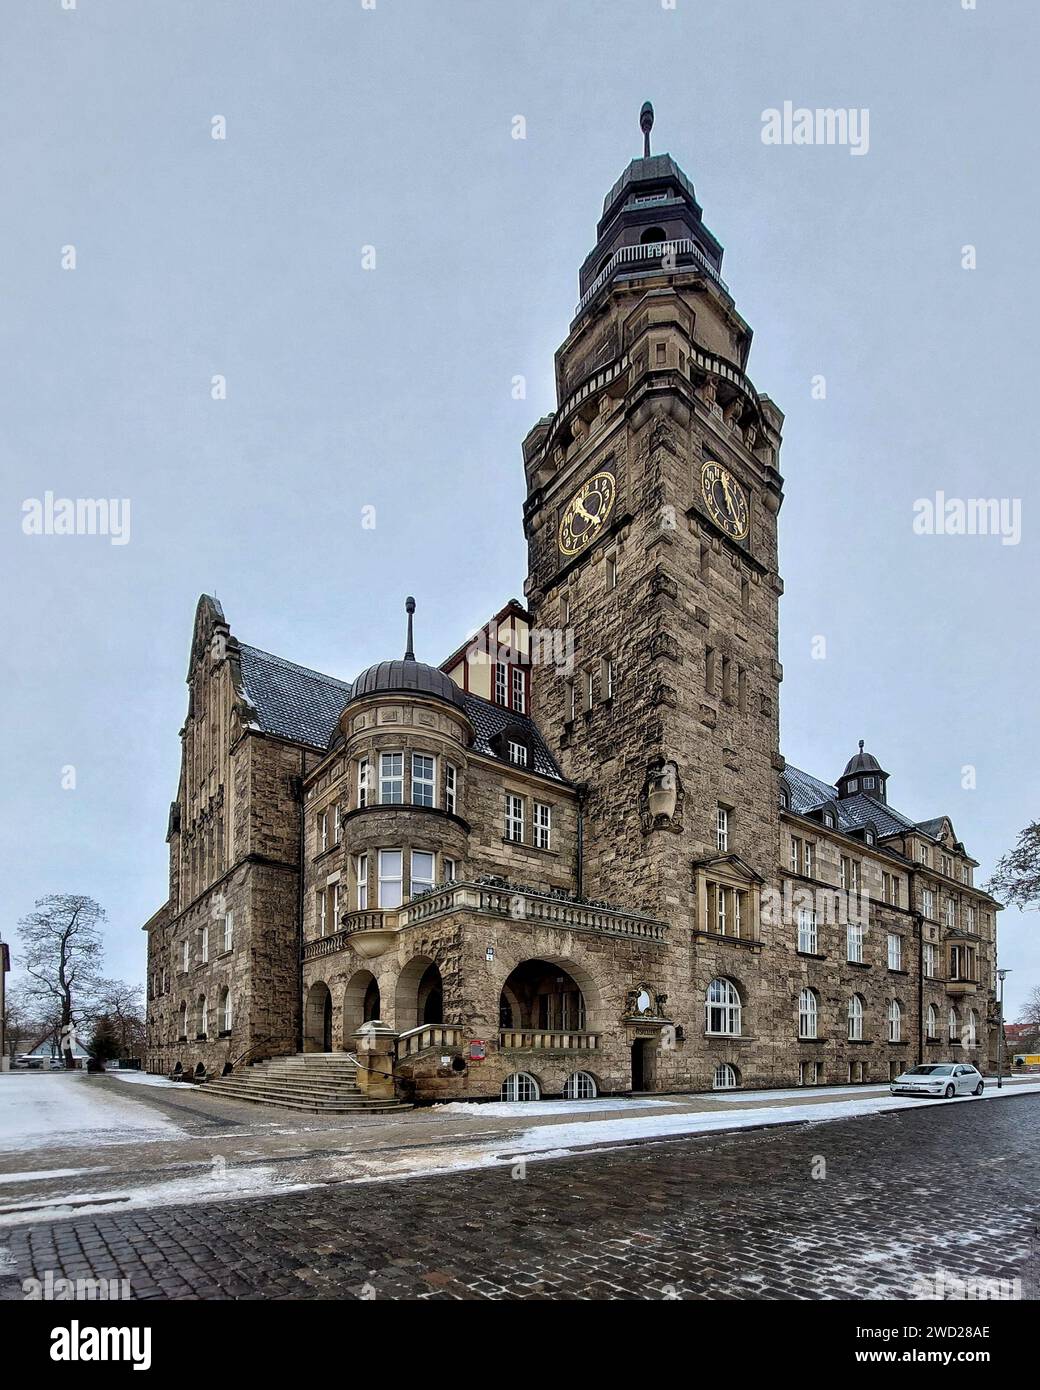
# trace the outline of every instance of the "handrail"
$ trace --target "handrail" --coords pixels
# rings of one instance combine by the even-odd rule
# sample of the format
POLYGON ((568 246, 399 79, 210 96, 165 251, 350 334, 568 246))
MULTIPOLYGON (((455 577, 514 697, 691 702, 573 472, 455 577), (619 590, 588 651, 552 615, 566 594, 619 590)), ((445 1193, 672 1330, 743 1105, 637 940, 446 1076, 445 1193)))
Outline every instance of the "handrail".
POLYGON ((618 265, 628 262, 661 258, 666 255, 691 255, 718 285, 728 294, 728 287, 698 244, 692 238, 679 238, 653 243, 643 243, 632 246, 623 246, 616 251, 579 301, 575 311, 575 317, 579 316, 612 276, 618 265))

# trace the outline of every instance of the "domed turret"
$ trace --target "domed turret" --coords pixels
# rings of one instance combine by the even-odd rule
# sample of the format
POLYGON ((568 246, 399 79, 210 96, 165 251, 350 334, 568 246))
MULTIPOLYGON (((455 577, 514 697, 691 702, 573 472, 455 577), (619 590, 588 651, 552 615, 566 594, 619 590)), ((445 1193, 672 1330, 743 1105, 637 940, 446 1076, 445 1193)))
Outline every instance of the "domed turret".
POLYGON ((837 783, 839 798, 863 794, 874 797, 883 801, 887 799, 886 783, 889 774, 883 770, 877 759, 864 749, 864 741, 860 739, 858 752, 850 759, 837 783))
POLYGON ((458 707, 463 707, 462 693, 451 677, 438 668, 417 661, 413 649, 413 616, 415 609, 415 599, 409 596, 405 603, 408 616, 407 646, 403 659, 384 661, 373 664, 361 673, 352 684, 347 706, 359 699, 379 693, 412 693, 442 699, 458 707))

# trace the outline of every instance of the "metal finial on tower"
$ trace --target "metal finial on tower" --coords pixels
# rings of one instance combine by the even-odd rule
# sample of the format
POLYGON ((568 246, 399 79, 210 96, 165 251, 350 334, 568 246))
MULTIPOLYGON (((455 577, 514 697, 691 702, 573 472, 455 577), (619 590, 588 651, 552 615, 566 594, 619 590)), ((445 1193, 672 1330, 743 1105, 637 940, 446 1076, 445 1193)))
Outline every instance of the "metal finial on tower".
POLYGON ((643 104, 640 113, 640 127, 643 133, 644 141, 643 158, 650 158, 650 132, 654 123, 654 110, 652 104, 648 101, 643 104))
POLYGON ((404 658, 406 660, 415 661, 415 656, 413 646, 413 615, 415 611, 416 602, 413 596, 407 596, 405 605, 408 616, 407 637, 407 646, 404 658))
POLYGON ((864 740, 860 738, 859 743, 859 749, 861 753, 864 749, 864 740))

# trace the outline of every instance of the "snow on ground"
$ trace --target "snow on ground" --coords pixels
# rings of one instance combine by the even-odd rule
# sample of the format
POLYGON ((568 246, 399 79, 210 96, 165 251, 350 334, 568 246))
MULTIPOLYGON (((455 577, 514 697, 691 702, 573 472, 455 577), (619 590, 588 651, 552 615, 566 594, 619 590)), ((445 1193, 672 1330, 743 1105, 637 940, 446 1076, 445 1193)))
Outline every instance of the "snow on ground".
MULTIPOLYGON (((105 1075, 115 1077, 121 1081, 156 1087, 167 1087, 184 1091, 187 1083, 175 1082, 164 1076, 154 1075, 142 1071, 124 1070, 117 1070, 110 1072, 106 1071, 105 1075)), ((192 1089, 188 1085, 186 1089, 192 1089)))
POLYGON ((436 1105, 432 1109, 434 1114, 464 1115, 476 1119, 496 1118, 521 1119, 525 1116, 533 1116, 572 1113, 581 1114, 602 1111, 612 1112, 642 1108, 673 1107, 683 1102, 679 1099, 617 1097, 612 1099, 607 1098, 569 1101, 560 1099, 519 1102, 453 1102, 436 1105))
POLYGON ((186 1134, 179 1126, 145 1105, 118 1095, 84 1072, 50 1074, 29 1072, 23 1075, 7 1074, 0 1081, 0 1152, 42 1152, 49 1148, 88 1147, 175 1139, 186 1134))
POLYGON ((79 1176, 83 1174, 109 1172, 110 1168, 106 1166, 96 1166, 94 1167, 58 1169, 44 1170, 33 1170, 22 1172, 8 1173, 4 1172, 0 1173, 0 1188, 11 1184, 46 1181, 58 1178, 79 1176))

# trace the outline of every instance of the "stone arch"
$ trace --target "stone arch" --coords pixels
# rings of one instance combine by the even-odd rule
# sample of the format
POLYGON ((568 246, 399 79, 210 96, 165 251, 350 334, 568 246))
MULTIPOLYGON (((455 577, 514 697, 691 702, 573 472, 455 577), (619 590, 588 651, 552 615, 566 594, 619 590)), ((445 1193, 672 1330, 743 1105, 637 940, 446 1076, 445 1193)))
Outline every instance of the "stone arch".
POLYGON ((443 984, 438 963, 429 956, 419 955, 411 959, 399 973, 395 990, 395 1026, 399 1032, 406 1032, 425 1023, 443 1022, 443 984))
POLYGON ((381 997, 379 984, 375 975, 369 969, 360 969, 351 976, 345 987, 342 1004, 343 1048, 349 1051, 354 1048, 354 1036, 363 1023, 381 1018, 381 997))
POLYGON ((580 984, 571 971, 561 963, 534 957, 518 963, 503 983, 499 1011, 504 1014, 503 1004, 508 1004, 513 1021, 512 1027, 520 1029, 545 1029, 562 1032, 585 1031, 588 1026, 586 998, 580 984))
POLYGON ((331 1052, 332 1010, 332 1000, 329 986, 323 981, 315 981, 307 992, 304 1014, 304 1052, 331 1052))

